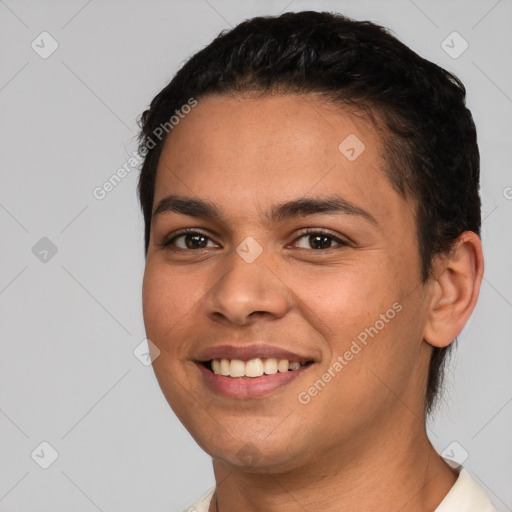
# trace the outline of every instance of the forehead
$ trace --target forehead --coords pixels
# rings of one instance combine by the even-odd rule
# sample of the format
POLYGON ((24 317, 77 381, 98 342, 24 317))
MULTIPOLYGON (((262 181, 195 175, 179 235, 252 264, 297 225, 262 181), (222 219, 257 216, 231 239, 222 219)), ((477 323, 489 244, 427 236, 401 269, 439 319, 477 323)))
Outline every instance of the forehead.
POLYGON ((255 97, 229 96, 208 96, 199 100, 197 105, 173 130, 165 143, 164 154, 172 155, 175 166, 185 161, 196 160, 207 157, 210 166, 217 164, 217 156, 226 166, 225 158, 228 154, 248 164, 261 161, 266 157, 271 156, 281 161, 286 159, 292 164, 314 161, 316 167, 320 164, 338 164, 342 155, 352 158, 358 156, 340 152, 339 146, 349 135, 356 136, 365 144, 364 157, 378 157, 378 146, 380 140, 369 120, 353 116, 346 110, 314 95, 287 94, 283 95, 267 95, 255 97), (189 154, 178 154, 185 148, 194 152, 189 154))
POLYGON ((199 197, 223 205, 235 215, 251 211, 251 205, 261 207, 268 201, 283 201, 314 194, 338 193, 359 204, 370 205, 378 217, 389 215, 406 206, 403 200, 393 189, 384 171, 385 165, 381 152, 381 140, 371 121, 362 117, 356 117, 340 107, 312 95, 287 94, 255 97, 225 96, 209 96, 198 100, 198 105, 176 125, 166 140, 159 163, 156 181, 154 205, 168 194, 199 197))

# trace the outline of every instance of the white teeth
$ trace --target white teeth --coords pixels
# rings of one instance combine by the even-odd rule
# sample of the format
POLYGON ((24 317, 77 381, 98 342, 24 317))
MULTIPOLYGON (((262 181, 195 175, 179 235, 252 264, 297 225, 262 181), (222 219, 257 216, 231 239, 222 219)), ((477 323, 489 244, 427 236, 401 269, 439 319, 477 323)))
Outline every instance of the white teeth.
POLYGON ((278 369, 279 372, 287 372, 289 369, 289 361, 287 360, 281 359, 283 360, 279 360, 277 369, 278 369))
POLYGON ((263 375, 264 371, 262 360, 259 358, 247 361, 245 367, 245 376, 250 377, 258 377, 263 375))
POLYGON ((273 358, 269 358, 265 360, 264 367, 264 373, 272 375, 277 373, 277 359, 273 358))
MULTIPOLYGON (((222 359, 220 362, 220 371, 219 373, 224 376, 229 376, 230 374, 230 364, 229 360, 225 359, 222 359)), ((213 371, 216 373, 214 368, 212 366, 213 371)))
POLYGON ((211 368, 213 372, 218 375, 234 377, 245 377, 256 378, 265 374, 270 375, 296 370, 307 363, 295 361, 290 362, 284 359, 278 360, 275 358, 255 358, 246 362, 235 359, 215 359, 211 361, 211 368))
POLYGON ((243 377, 245 374, 245 365, 243 361, 234 359, 230 361, 229 372, 229 373, 231 377, 243 377))

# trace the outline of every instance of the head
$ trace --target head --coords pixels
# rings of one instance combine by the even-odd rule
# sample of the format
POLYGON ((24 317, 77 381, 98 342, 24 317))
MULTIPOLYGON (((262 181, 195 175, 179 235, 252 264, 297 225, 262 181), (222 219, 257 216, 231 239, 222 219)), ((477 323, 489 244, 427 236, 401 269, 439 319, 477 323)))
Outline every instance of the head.
MULTIPOLYGON (((139 195, 145 222, 146 273, 144 287, 144 315, 148 336, 163 353, 153 364, 165 396, 197 441, 212 452, 199 426, 184 409, 187 399, 197 413, 216 401, 197 384, 194 357, 206 350, 210 338, 214 344, 260 340, 259 332, 274 340, 290 333, 297 348, 314 360, 310 373, 314 382, 330 371, 329 385, 302 395, 309 404, 295 404, 288 409, 322 413, 328 402, 351 411, 381 388, 379 405, 371 406, 354 422, 340 427, 346 435, 358 425, 381 417, 386 400, 396 400, 397 395, 420 401, 423 414, 431 413, 441 389, 445 358, 476 302, 477 284, 465 297, 450 292, 460 284, 446 266, 481 258, 474 250, 480 229, 479 156, 474 123, 465 103, 465 87, 454 75, 419 56, 380 26, 329 13, 305 12, 251 19, 224 33, 187 61, 141 116, 140 152, 145 156, 139 183, 139 195), (307 244, 326 244, 327 254, 290 258, 284 248, 289 236, 308 219, 309 224, 331 228, 326 237, 338 235, 345 249, 338 253, 317 230, 307 244), (180 253, 162 247, 179 228, 192 226, 211 241, 191 234, 180 253), (236 250, 248 238, 256 257, 250 264, 236 250), (341 370, 332 366, 348 351, 354 355, 341 370), (342 210, 333 208, 335 196, 344 199, 342 210), (271 219, 270 212, 277 203, 282 206, 271 219), (446 306, 456 295, 460 303, 446 306), (310 199, 329 198, 321 204, 310 199), (172 194, 175 201, 161 201, 172 194)), ((230 436, 244 438, 244 414, 270 428, 258 414, 272 418, 279 407, 278 393, 267 400, 238 402, 230 412, 228 402, 198 415, 218 423, 221 411, 232 419, 230 436)))

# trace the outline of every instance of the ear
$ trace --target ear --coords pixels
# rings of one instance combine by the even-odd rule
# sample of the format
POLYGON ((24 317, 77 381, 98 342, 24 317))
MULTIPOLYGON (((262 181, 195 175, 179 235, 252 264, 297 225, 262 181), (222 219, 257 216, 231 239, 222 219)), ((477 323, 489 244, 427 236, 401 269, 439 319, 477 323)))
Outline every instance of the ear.
POLYGON ((484 269, 484 265, 481 241, 477 234, 466 230, 459 237, 450 253, 437 258, 434 264, 434 276, 431 283, 431 294, 423 338, 426 342, 435 347, 444 347, 449 345, 460 332, 469 318, 475 306, 478 297, 484 269))

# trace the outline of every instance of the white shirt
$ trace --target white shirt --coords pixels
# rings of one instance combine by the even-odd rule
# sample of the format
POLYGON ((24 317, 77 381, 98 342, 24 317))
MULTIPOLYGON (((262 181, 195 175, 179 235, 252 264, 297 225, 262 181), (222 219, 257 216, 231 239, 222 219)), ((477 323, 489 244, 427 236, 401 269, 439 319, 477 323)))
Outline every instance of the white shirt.
MULTIPOLYGON (((458 479, 440 504, 433 512, 497 512, 484 491, 471 477, 469 473, 461 466, 448 459, 443 459, 459 473, 458 479)), ((215 485, 193 504, 183 512, 208 512, 211 499, 215 490, 215 485)))

